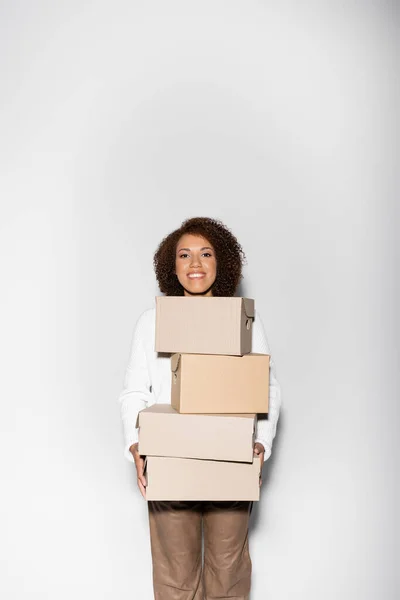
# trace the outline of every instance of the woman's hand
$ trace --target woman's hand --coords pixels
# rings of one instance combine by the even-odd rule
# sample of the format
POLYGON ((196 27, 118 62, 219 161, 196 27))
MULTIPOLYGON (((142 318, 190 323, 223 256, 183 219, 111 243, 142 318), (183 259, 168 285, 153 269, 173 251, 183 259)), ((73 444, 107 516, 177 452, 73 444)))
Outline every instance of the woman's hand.
POLYGON ((264 462, 264 456, 265 450, 264 446, 260 443, 256 442, 254 446, 254 456, 256 456, 260 457, 260 464, 261 462, 260 471, 260 477, 259 484, 261 487, 262 481, 262 470, 264 462))
POLYGON ((139 454, 138 447, 138 443, 134 443, 129 449, 132 454, 134 459, 137 472, 137 480, 138 486, 142 495, 145 500, 146 498, 146 480, 144 476, 144 458, 139 454))

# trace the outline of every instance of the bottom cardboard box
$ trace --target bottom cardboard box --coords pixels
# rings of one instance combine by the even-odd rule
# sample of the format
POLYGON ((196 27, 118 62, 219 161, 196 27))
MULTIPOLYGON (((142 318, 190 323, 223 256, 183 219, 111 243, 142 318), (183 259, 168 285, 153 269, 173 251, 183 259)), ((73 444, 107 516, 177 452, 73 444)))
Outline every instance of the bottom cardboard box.
POLYGON ((247 500, 258 501, 260 496, 259 480, 261 469, 260 458, 255 457, 253 463, 244 463, 221 461, 184 458, 160 457, 151 456, 146 458, 145 475, 147 483, 146 500, 175 500, 180 501, 189 500, 204 501, 211 500, 216 501, 247 500))

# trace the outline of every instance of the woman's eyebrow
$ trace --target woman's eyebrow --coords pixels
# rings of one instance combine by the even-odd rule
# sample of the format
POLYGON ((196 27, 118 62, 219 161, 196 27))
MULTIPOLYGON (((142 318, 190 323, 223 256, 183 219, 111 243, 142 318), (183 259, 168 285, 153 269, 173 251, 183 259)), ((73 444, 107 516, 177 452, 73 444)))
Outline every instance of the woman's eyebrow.
MULTIPOLYGON (((184 250, 189 252, 192 251, 188 248, 181 248, 177 251, 179 252, 184 250)), ((213 250, 211 247, 204 247, 200 249, 201 251, 206 249, 213 250)))

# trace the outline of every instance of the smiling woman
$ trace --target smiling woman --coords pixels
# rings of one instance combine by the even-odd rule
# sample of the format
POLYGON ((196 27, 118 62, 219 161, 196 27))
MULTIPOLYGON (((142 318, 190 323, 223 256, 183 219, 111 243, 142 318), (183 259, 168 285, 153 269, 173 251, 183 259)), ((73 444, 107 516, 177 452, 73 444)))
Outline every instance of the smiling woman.
MULTIPOLYGON (((149 501, 148 505, 155 599, 162 600, 200 600, 204 597, 249 600, 252 570, 248 541, 248 526, 252 503, 248 501, 211 502, 149 501), (204 537, 204 560, 202 565, 202 541, 204 537)), ((190 218, 162 240, 154 254, 154 267, 161 292, 169 296, 234 296, 242 276, 242 268, 245 258, 242 248, 236 238, 222 222, 209 218, 190 218)), ((138 448, 137 416, 139 411, 154 403, 171 404, 171 381, 170 356, 154 352, 155 323, 156 315, 154 307, 144 312, 138 319, 133 336, 131 353, 126 373, 124 388, 120 396, 121 412, 125 433, 127 458, 135 462, 138 487, 146 499, 146 480, 144 476, 144 457, 140 455, 138 448)), ((275 368, 259 313, 257 313, 253 326, 252 353, 270 354, 269 393, 269 418, 258 420, 253 452, 259 457, 261 464, 271 455, 272 441, 275 436, 280 407, 280 387, 275 375, 275 368)))

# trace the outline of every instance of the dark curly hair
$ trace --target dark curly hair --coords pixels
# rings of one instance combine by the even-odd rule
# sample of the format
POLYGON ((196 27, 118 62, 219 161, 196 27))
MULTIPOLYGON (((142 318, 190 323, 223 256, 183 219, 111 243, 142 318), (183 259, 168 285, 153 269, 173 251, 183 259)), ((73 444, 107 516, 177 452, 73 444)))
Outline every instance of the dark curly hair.
POLYGON ((242 278, 242 268, 246 260, 244 252, 236 237, 230 231, 220 220, 204 217, 195 217, 184 220, 180 227, 166 236, 159 245, 154 255, 153 263, 160 291, 168 296, 184 296, 184 290, 175 273, 176 249, 180 238, 185 234, 199 235, 208 240, 215 249, 217 265, 217 276, 212 288, 213 296, 233 296, 242 278))

